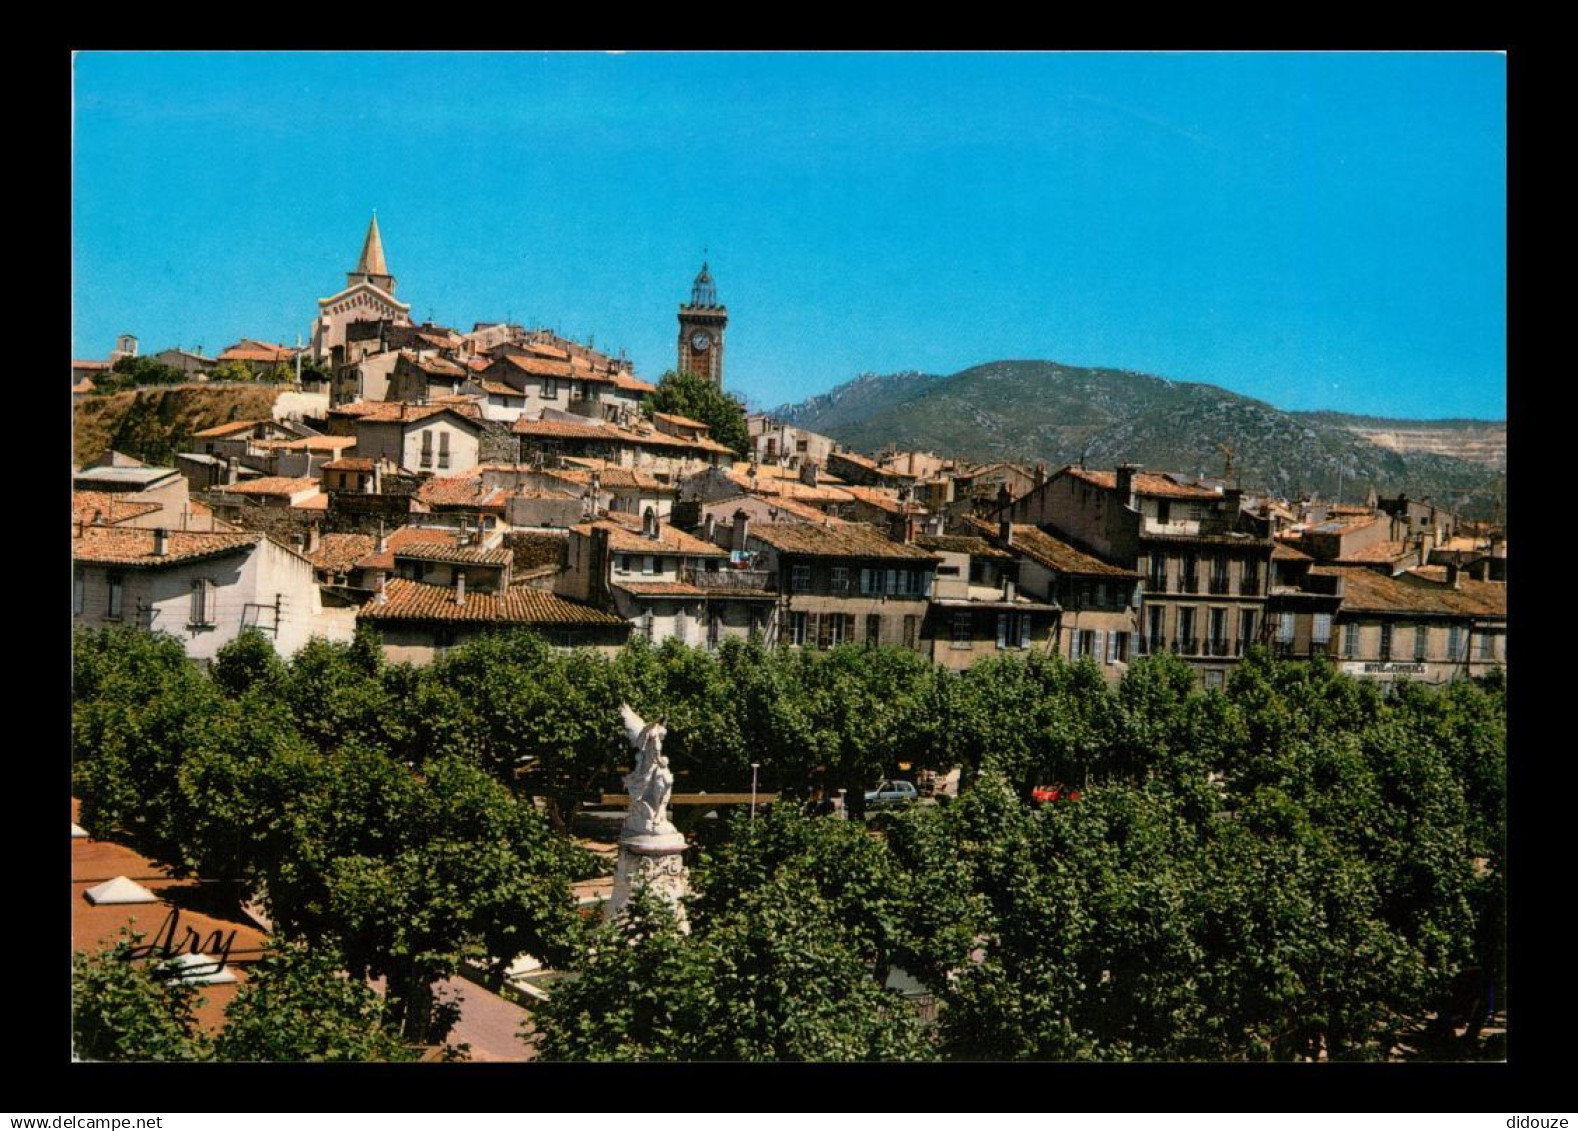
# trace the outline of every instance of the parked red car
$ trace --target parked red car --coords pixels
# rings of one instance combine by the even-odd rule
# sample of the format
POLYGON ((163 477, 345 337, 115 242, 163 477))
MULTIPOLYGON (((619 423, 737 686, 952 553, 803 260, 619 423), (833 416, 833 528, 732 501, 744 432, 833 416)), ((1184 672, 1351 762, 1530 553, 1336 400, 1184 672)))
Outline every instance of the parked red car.
POLYGON ((1079 791, 1058 783, 1040 786, 1034 788, 1031 795, 1034 802, 1041 804, 1064 800, 1077 800, 1081 797, 1079 791))

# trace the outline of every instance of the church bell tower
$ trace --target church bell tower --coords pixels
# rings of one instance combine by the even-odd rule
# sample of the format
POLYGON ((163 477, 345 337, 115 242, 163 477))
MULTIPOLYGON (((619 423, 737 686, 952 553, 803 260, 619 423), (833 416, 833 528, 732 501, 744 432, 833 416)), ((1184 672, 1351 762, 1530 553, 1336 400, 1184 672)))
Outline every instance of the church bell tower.
POLYGON ((706 377, 721 389, 723 385, 724 334, 728 319, 727 309, 717 301, 715 285, 705 260, 693 284, 690 303, 680 305, 678 316, 679 328, 677 373, 693 373, 706 377))

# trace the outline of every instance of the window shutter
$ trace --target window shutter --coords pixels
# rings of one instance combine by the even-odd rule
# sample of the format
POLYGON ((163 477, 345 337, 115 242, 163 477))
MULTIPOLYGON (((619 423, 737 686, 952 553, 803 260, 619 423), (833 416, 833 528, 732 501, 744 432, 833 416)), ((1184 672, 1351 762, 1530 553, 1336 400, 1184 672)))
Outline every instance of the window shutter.
POLYGON ((1094 658, 1097 664, 1101 664, 1104 660, 1104 633, 1095 630, 1092 634, 1094 638, 1094 658))
POLYGON ((997 647, 1004 650, 1007 646, 1008 630, 1008 618, 1009 614, 999 612, 997 620, 997 647))
POLYGON ((1032 617, 1027 613, 1021 613, 1020 618, 1020 639, 1019 648, 1026 649, 1031 648, 1032 626, 1032 617))
POLYGON ((1117 653, 1116 642, 1117 634, 1115 630, 1109 630, 1106 634, 1106 663, 1110 665, 1117 661, 1117 653))
POLYGON ((871 592, 871 570, 863 567, 860 571, 860 592, 864 595, 869 595, 871 592))
POLYGON ((818 647, 825 649, 829 646, 832 626, 832 619, 835 614, 825 614, 817 615, 813 614, 813 618, 816 622, 818 627, 818 647))
POLYGON ((926 598, 930 599, 933 592, 933 584, 934 576, 931 570, 926 570, 923 574, 924 581, 923 594, 926 598))
POLYGON ((895 569, 889 569, 887 572, 887 592, 891 594, 896 595, 900 592, 899 588, 898 577, 899 571, 895 569))

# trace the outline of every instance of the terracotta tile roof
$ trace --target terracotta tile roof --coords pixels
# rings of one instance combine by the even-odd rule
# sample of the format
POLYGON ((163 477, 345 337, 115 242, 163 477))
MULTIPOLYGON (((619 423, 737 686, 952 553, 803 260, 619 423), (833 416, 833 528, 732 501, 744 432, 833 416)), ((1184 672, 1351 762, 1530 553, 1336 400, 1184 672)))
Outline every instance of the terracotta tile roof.
POLYGON ((642 531, 641 519, 615 514, 610 514, 596 521, 579 524, 571 529, 589 538, 593 528, 608 530, 608 546, 611 551, 644 554, 660 552, 691 557, 728 557, 728 551, 685 532, 665 522, 659 524, 657 539, 648 538, 642 531))
POLYGON ((1012 560, 1012 554, 997 547, 983 537, 964 535, 937 535, 917 534, 914 540, 914 544, 924 549, 956 553, 967 553, 973 557, 1008 560, 1012 560))
POLYGON ((465 605, 456 605, 454 588, 400 579, 387 581, 382 605, 374 596, 360 608, 358 618, 372 621, 463 622, 532 625, 599 625, 628 627, 628 622, 610 613, 539 590, 526 587, 513 587, 501 594, 467 592, 465 605))
POLYGON ((265 496, 284 496, 318 488, 317 478, 269 476, 216 488, 214 490, 230 494, 265 496))
POLYGON ((511 431, 518 435, 533 436, 549 439, 583 439, 600 440, 613 444, 621 444, 709 451, 732 454, 732 449, 708 438, 689 439, 657 431, 649 425, 638 429, 628 429, 606 422, 585 422, 548 419, 533 420, 522 418, 515 423, 511 431))
POLYGON ((355 418, 359 418, 376 411, 386 402, 359 400, 341 405, 330 409, 330 415, 335 415, 355 418))
POLYGON ((321 535, 317 549, 304 555, 319 569, 334 573, 347 573, 354 569, 359 561, 373 553, 376 548, 376 536, 359 534, 330 533, 321 535))
POLYGON ((248 550, 261 542, 263 535, 251 533, 207 533, 180 531, 168 531, 167 554, 154 556, 155 533, 153 529, 89 526, 73 539, 73 557, 75 561, 138 567, 161 567, 169 564, 194 561, 248 550))
POLYGON ((91 524, 100 523, 113 524, 158 511, 162 508, 160 503, 131 499, 120 493, 82 490, 73 492, 73 521, 91 524))
POLYGON ((395 559, 409 559, 466 564, 475 564, 501 566, 511 564, 513 560, 512 550, 502 547, 487 550, 474 545, 462 547, 456 544, 415 542, 393 551, 395 559))
POLYGON ((1361 514, 1329 519, 1311 528, 1313 532, 1323 534, 1347 534, 1366 529, 1382 521, 1386 516, 1365 512, 1361 514))
POLYGON ((370 471, 374 469, 376 461, 370 457, 342 457, 321 465, 323 470, 370 471))
POLYGON ((568 360, 570 355, 567 350, 545 342, 527 342, 522 348, 540 356, 568 360))
POLYGON ((621 581, 613 583, 612 587, 622 590, 634 596, 705 597, 711 592, 686 583, 662 581, 652 582, 632 582, 621 581))
POLYGON ((588 486, 594 472, 598 477, 602 488, 629 488, 669 494, 677 493, 678 488, 671 484, 665 484, 645 472, 615 466, 593 469, 578 468, 545 470, 538 473, 580 486, 588 486))
MULTIPOLYGON (((1007 548, 1055 571, 1077 575, 1112 577, 1128 579, 1138 578, 1138 573, 1106 562, 1092 555, 1082 552, 1061 539, 1031 524, 1012 524, 1012 544, 1007 548)), ((996 533, 996 529, 984 521, 971 519, 978 528, 996 533)))
POLYGON ((271 418, 261 420, 241 420, 229 422, 200 430, 192 433, 192 437, 205 439, 214 438, 221 438, 249 431, 259 424, 272 424, 271 418))
POLYGON ((824 523, 830 520, 825 512, 808 503, 801 502, 793 498, 780 495, 774 495, 765 500, 769 505, 770 509, 769 513, 776 513, 793 517, 812 522, 824 523))
POLYGON ((421 543, 430 543, 458 545, 457 533, 446 529, 411 526, 407 525, 388 533, 386 540, 386 548, 382 553, 376 552, 376 539, 373 553, 355 564, 361 568, 390 570, 394 569, 394 552, 421 543))
POLYGON ((830 453, 830 459, 835 458, 855 464, 871 471, 883 474, 893 474, 878 466, 875 460, 855 452, 843 451, 830 453))
POLYGON ((748 535, 784 553, 828 557, 897 558, 931 561, 938 560, 934 554, 915 546, 896 542, 886 538, 866 524, 833 520, 825 525, 810 523, 757 523, 750 527, 748 535))
POLYGON ((506 384, 489 380, 477 380, 476 385, 489 395, 504 396, 519 398, 525 398, 526 393, 506 384))
POLYGON ((612 377, 583 367, 584 363, 577 365, 565 360, 523 356, 511 353, 503 356, 502 360, 522 372, 534 376, 572 380, 589 380, 611 384, 617 384, 612 377))
POLYGON ((523 417, 515 422, 512 428, 513 434, 554 438, 577 438, 605 440, 609 442, 628 441, 622 430, 607 428, 598 424, 556 420, 531 420, 523 417))
POLYGON ((321 493, 291 504, 291 509, 297 510, 320 511, 327 511, 329 507, 329 497, 321 493))
POLYGON ((1506 614, 1506 584, 1497 582, 1484 582, 1460 576, 1460 589, 1408 573, 1394 577, 1363 567, 1318 566, 1310 571, 1314 574, 1342 577, 1344 584, 1342 611, 1357 611, 1428 614, 1504 618, 1506 614))
MULTIPOLYGON (((71 839, 71 948, 91 952, 109 949, 119 940, 121 928, 129 927, 143 934, 145 944, 152 942, 172 910, 178 915, 176 944, 189 928, 200 940, 231 939, 225 969, 237 977, 237 983, 199 984, 193 1008, 200 1029, 213 1034, 225 1024, 224 1010, 248 979, 248 968, 264 953, 265 933, 244 918, 221 919, 197 909, 195 901, 187 898, 202 881, 198 879, 174 880, 167 869, 127 847, 91 836, 71 839), (83 896, 86 891, 116 876, 125 876, 159 898, 155 903, 93 905, 83 896)), ((77 820, 80 808, 73 798, 73 821, 77 820)))
POLYGON ((1309 555, 1280 540, 1275 543, 1271 556, 1273 560, 1288 561, 1311 561, 1315 560, 1309 555))
POLYGON ((480 475, 433 477, 423 482, 414 494, 417 499, 430 506, 442 506, 481 508, 501 508, 504 504, 502 489, 484 487, 480 475))
POLYGON ((892 514, 915 513, 925 513, 927 508, 923 505, 912 500, 907 502, 899 500, 891 490, 887 489, 850 485, 837 489, 857 499, 892 514))
POLYGON ((1340 563, 1372 563, 1393 562, 1409 553, 1409 547, 1403 541, 1383 541, 1343 555, 1336 560, 1340 563))
POLYGON ((725 473, 731 481, 746 491, 767 498, 789 498, 808 503, 850 503, 856 498, 850 487, 818 483, 815 487, 799 482, 797 478, 766 477, 758 476, 754 481, 748 473, 732 469, 725 473))
POLYGON ((466 419, 470 423, 476 423, 481 417, 480 409, 473 403, 435 403, 423 405, 401 402, 375 402, 359 401, 330 410, 330 414, 348 416, 365 421, 383 423, 415 423, 446 411, 454 413, 466 419))
POLYGON ((619 370, 614 375, 615 384, 619 389, 640 394, 648 394, 656 392, 657 386, 619 370))
POLYGON ((662 420, 685 427, 693 427, 710 430, 710 426, 705 422, 677 414, 654 412, 652 417, 656 420, 662 420))
POLYGON ((332 435, 319 435, 278 442, 281 450, 302 451, 330 451, 339 452, 355 446, 356 440, 355 436, 332 435))
MULTIPOLYGON (((1223 497, 1211 489, 1179 483, 1164 474, 1139 471, 1133 477, 1134 490, 1136 494, 1148 496, 1193 499, 1218 499, 1223 497)), ((1110 490, 1116 490, 1116 472, 1092 470, 1071 466, 1064 469, 1067 474, 1097 486, 1110 490)))

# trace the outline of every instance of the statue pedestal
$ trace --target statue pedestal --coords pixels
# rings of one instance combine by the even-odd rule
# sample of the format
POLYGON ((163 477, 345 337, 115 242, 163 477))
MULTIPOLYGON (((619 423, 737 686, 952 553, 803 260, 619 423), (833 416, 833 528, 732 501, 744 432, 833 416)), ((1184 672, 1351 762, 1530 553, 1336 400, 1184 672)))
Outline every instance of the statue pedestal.
POLYGON ((604 908, 604 920, 612 920, 620 914, 634 889, 646 887, 667 901, 674 910, 680 929, 688 933, 688 923, 682 899, 688 892, 688 879, 683 857, 686 844, 684 836, 678 832, 634 833, 626 831, 620 838, 618 859, 612 895, 604 908))

